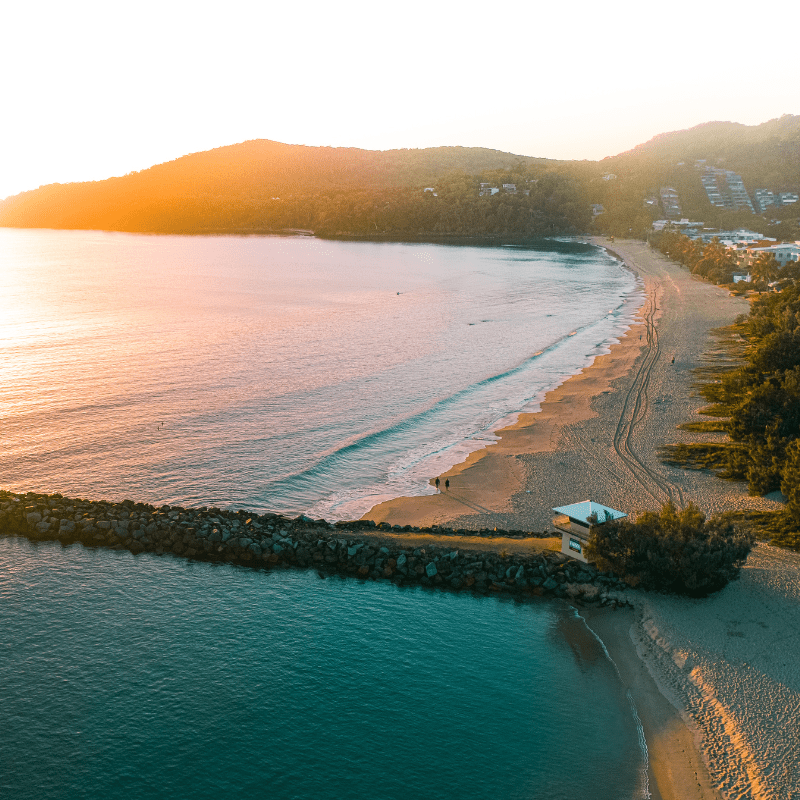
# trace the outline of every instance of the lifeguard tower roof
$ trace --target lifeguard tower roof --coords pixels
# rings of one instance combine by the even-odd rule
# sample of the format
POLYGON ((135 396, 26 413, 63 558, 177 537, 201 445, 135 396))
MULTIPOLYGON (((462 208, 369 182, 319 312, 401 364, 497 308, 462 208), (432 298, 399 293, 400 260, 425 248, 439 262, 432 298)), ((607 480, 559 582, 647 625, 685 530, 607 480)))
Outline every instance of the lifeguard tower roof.
POLYGON ((599 524, 607 520, 607 513, 611 520, 621 519, 627 517, 625 513, 605 506, 599 503, 587 500, 586 501, 562 507, 553 508, 552 511, 566 516, 570 519, 587 526, 591 524, 588 518, 596 513, 599 524))

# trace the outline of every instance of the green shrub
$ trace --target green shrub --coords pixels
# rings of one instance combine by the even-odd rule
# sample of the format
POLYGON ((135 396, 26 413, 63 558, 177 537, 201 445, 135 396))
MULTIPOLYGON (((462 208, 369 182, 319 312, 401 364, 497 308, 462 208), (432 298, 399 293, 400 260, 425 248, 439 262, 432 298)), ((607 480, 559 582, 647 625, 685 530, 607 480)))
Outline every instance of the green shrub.
POLYGON ((702 597, 721 589, 731 580, 736 578, 752 547, 752 537, 737 530, 728 516, 720 515, 707 520, 697 507, 691 503, 679 513, 670 501, 662 507, 660 513, 646 512, 635 521, 621 520, 596 527, 585 551, 587 558, 605 570, 612 570, 632 584, 648 589, 698 597, 702 597))

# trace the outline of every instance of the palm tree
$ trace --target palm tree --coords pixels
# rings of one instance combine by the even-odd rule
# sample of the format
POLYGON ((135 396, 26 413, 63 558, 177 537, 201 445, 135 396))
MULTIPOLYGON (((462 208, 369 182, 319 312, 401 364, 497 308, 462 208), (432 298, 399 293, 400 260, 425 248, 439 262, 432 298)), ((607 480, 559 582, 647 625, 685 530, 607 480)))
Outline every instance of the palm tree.
POLYGON ((767 283, 777 278, 779 273, 780 267, 775 257, 772 253, 763 252, 758 255, 751 268, 751 272, 755 281, 767 283))

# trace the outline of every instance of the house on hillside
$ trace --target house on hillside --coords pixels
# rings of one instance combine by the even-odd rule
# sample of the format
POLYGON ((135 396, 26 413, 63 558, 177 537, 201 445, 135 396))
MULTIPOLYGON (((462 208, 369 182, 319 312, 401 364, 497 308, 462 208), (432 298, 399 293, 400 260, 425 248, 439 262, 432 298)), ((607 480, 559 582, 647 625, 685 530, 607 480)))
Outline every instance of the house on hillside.
POLYGON ((626 518, 627 514, 592 501, 588 500, 583 502, 551 509, 557 515, 553 520, 553 526, 562 532, 562 540, 561 553, 586 563, 587 559, 584 554, 584 548, 590 537, 594 528, 611 521, 626 518))

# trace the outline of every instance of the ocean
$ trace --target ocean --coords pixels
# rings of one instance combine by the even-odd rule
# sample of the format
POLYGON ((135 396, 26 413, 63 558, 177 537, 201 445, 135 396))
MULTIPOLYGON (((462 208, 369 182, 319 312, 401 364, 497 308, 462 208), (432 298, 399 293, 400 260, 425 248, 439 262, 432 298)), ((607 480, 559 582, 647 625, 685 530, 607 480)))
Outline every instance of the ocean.
POLYGON ((544 393, 586 366, 627 328, 641 293, 632 275, 604 251, 581 243, 549 241, 535 247, 475 247, 323 241, 308 237, 174 237, 95 232, 4 230, 0 230, 0 471, 7 489, 158 503, 236 507, 337 520, 357 518, 385 499, 433 492, 428 480, 495 440, 494 431, 512 422, 521 410, 535 410, 544 393))
MULTIPOLYGON (((639 287, 610 255, 581 243, 552 241, 524 248, 326 242, 304 237, 163 237, 93 232, 0 230, 0 476, 3 489, 169 504, 212 505, 340 519, 358 517, 385 497, 432 492, 427 480, 495 439, 493 432, 537 405, 546 391, 587 365, 625 330, 636 307, 639 287)), ((646 795, 639 727, 612 664, 574 609, 562 601, 498 599, 334 578, 322 580, 314 572, 269 571, 0 536, 0 796, 33 799, 269 796, 276 799, 481 797, 622 800, 646 795)))
POLYGON ((268 571, 158 556, 0 537, 0 796, 15 800, 152 800, 156 798, 246 798, 264 796, 280 800, 405 800, 412 798, 496 797, 505 800, 621 800, 643 796, 642 759, 635 722, 615 669, 574 611, 560 601, 523 602, 336 578, 321 580, 314 571, 268 571))

